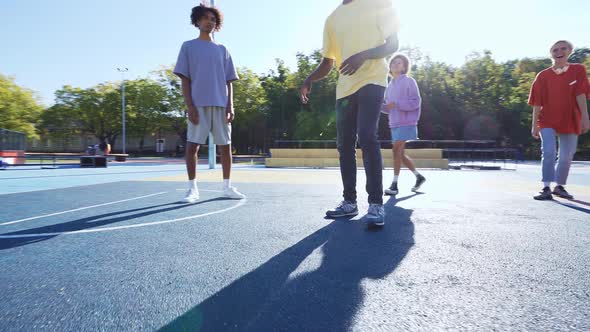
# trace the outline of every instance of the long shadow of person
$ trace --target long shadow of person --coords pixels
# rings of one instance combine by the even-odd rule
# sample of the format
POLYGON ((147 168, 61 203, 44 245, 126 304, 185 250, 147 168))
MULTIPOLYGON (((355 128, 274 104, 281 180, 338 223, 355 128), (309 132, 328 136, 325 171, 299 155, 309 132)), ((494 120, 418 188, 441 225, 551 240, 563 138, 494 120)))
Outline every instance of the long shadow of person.
POLYGON ((566 200, 559 200, 555 199, 552 201, 562 206, 566 207, 582 212, 589 214, 590 214, 590 208, 588 208, 582 207, 584 206, 588 206, 590 207, 590 203, 583 201, 574 199, 566 200), (579 205, 577 205, 573 203, 577 203, 579 205))
POLYGON ((7 249, 39 242, 53 238, 61 233, 77 231, 103 226, 115 223, 127 221, 152 215, 185 208, 214 201, 229 200, 225 198, 214 198, 205 200, 192 204, 170 203, 139 208, 107 213, 88 217, 80 218, 72 221, 29 229, 1 234, 4 238, 0 238, 0 250, 7 249))
POLYGON ((588 202, 576 199, 571 199, 571 201, 582 205, 590 207, 590 203, 588 202))
POLYGON ((361 282, 365 279, 381 279, 391 274, 404 258, 414 243, 414 227, 411 221, 412 211, 395 206, 398 202, 415 196, 415 194, 401 199, 391 198, 385 205, 387 219, 385 227, 378 231, 364 230, 365 226, 360 223, 343 220, 337 220, 315 232, 271 259, 253 271, 245 275, 160 329, 160 331, 344 331, 351 328, 353 318, 362 304, 364 297, 361 282), (315 250, 321 247, 322 257, 320 268, 291 276, 297 267, 315 250))

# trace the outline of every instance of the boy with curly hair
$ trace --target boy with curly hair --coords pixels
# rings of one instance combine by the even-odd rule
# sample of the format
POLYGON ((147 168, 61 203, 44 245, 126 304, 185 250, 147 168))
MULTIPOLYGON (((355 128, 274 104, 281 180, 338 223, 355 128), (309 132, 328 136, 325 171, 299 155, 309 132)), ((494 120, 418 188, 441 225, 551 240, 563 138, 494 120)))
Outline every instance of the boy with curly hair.
POLYGON ((205 144, 210 131, 215 141, 208 144, 219 144, 223 174, 223 196, 234 199, 242 199, 246 197, 231 186, 230 179, 232 158, 231 151, 231 123, 234 119, 235 115, 233 107, 233 89, 232 82, 239 79, 230 53, 225 46, 215 42, 213 38, 213 32, 220 30, 223 22, 223 15, 216 7, 208 7, 202 4, 193 8, 191 14, 191 24, 198 28, 200 33, 198 38, 184 42, 181 48, 175 68, 174 73, 180 77, 184 101, 188 109, 186 160, 187 171, 189 182, 189 189, 183 201, 187 203, 194 203, 200 198, 196 179, 197 153, 200 145, 205 144))

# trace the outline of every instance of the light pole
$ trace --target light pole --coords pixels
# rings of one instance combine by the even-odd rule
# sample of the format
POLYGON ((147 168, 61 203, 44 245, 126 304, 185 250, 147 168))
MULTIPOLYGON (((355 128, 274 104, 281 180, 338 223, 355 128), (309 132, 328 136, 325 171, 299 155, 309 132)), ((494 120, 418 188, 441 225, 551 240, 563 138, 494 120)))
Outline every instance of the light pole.
MULTIPOLYGON (((216 160, 216 151, 215 146, 213 143, 213 137, 211 133, 209 133, 208 140, 208 161, 210 170, 215 168, 216 160)), ((210 0, 210 5, 211 7, 215 6, 215 0, 210 0)))
POLYGON ((125 154, 126 152, 126 129, 125 98, 125 72, 129 71, 128 70, 128 69, 129 68, 126 67, 122 68, 117 68, 117 72, 118 71, 122 73, 122 153, 125 154))
MULTIPOLYGON (((209 133, 208 142, 208 153, 209 169, 213 169, 215 168, 216 160, 216 149, 214 144, 213 143, 213 137, 211 133, 209 133)), ((215 0, 211 0, 210 3, 212 7, 215 6, 215 0)))

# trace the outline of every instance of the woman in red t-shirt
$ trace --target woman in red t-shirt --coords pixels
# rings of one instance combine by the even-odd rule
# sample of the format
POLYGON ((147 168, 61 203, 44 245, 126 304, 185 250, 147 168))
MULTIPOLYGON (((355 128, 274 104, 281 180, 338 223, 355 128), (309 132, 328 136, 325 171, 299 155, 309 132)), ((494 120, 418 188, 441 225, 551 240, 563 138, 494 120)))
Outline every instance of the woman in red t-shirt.
POLYGON ((570 42, 562 40, 555 43, 550 49, 553 65, 538 74, 532 86, 528 103, 533 106, 532 135, 535 139, 542 138, 542 171, 544 187, 539 195, 533 197, 538 200, 545 200, 552 199, 552 194, 569 199, 574 198, 564 189, 572 161, 577 148, 578 135, 586 133, 590 128, 586 99, 590 97, 590 85, 585 67, 580 64, 573 64, 566 62, 573 51, 573 46, 570 42), (559 158, 556 165, 556 135, 559 142, 559 158), (550 188, 551 182, 557 182, 552 193, 550 188))

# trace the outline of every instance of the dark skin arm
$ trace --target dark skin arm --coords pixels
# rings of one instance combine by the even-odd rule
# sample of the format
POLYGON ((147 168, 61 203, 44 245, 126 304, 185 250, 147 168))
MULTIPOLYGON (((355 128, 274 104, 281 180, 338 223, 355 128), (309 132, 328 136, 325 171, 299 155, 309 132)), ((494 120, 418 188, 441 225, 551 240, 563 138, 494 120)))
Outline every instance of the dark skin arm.
MULTIPOLYGON (((340 73, 344 75, 352 75, 363 65, 365 61, 372 59, 380 59, 390 55, 397 51, 399 44, 397 34, 394 34, 386 40, 384 44, 374 48, 355 54, 344 61, 340 67, 340 73)), ((303 104, 307 104, 309 100, 309 94, 311 91, 313 82, 321 79, 328 75, 334 65, 334 59, 323 58, 321 63, 319 65, 309 76, 304 82, 300 90, 300 99, 303 104)))
POLYGON ((363 65, 365 61, 372 59, 379 59, 384 58, 392 54, 397 51, 399 46, 399 42, 396 33, 387 39, 384 44, 379 46, 356 54, 350 57, 343 62, 340 67, 340 73, 344 75, 352 75, 363 65))
POLYGON ((334 60, 327 58, 323 58, 321 62, 318 66, 308 77, 304 82, 300 90, 300 99, 303 104, 307 104, 309 100, 308 96, 311 91, 312 86, 312 82, 320 80, 329 74, 332 69, 334 65, 334 60))

